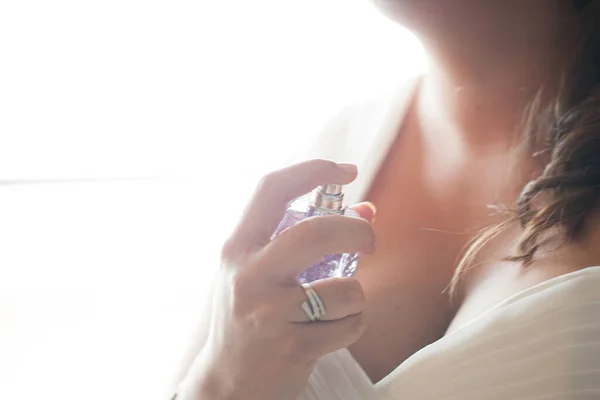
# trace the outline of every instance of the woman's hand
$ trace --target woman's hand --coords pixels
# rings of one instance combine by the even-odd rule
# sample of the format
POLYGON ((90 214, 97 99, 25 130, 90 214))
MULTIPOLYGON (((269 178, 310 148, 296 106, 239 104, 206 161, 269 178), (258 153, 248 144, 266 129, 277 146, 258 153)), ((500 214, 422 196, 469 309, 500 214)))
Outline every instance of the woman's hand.
MULTIPOLYGON (((350 278, 333 278, 314 282, 312 286, 324 303, 327 313, 320 321, 311 323, 301 304, 308 299, 297 279, 298 274, 327 254, 351 252, 371 253, 374 249, 375 239, 370 224, 366 220, 335 215, 308 219, 288 229, 271 241, 271 236, 283 215, 288 202, 319 185, 330 183, 349 184, 356 176, 355 166, 320 160, 313 160, 272 173, 264 178, 240 223, 222 250, 222 265, 217 283, 212 311, 213 315, 207 343, 196 359, 181 387, 178 400, 255 400, 276 400, 295 399, 301 392, 315 363, 322 355, 350 345, 360 337, 364 328, 361 315, 365 302, 362 288, 357 280, 350 278)), ((357 207, 363 217, 370 220, 372 216, 369 206, 357 207)))

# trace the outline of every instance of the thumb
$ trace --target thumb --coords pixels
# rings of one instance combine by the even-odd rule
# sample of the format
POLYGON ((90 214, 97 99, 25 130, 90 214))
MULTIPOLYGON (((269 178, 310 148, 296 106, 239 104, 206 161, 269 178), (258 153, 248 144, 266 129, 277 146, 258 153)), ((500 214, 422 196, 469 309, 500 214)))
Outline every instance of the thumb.
POLYGON ((361 218, 366 220, 371 223, 373 223, 375 219, 376 211, 376 207, 370 202, 364 202, 352 206, 351 208, 359 214, 361 218))

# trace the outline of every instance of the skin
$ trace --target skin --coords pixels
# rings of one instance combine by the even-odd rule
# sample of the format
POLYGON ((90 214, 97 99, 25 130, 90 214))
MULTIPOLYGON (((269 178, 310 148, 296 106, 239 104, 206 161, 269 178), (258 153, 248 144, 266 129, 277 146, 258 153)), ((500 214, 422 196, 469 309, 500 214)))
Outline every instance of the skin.
MULTIPOLYGON (((328 309, 334 310, 340 321, 360 315, 361 321, 350 334, 333 342, 327 334, 312 342, 300 340, 302 351, 282 361, 278 354, 290 354, 284 338, 291 334, 281 328, 258 332, 248 316, 264 310, 271 292, 284 281, 243 292, 243 300, 252 305, 241 314, 227 305, 238 286, 222 276, 238 276, 222 272, 217 280, 212 325, 204 320, 180 375, 186 377, 180 394, 186 399, 274 399, 295 398, 304 386, 311 367, 323 351, 347 346, 374 383, 380 380, 419 349, 453 331, 512 294, 553 277, 599 263, 600 225, 596 216, 591 219, 587 234, 578 242, 538 258, 527 270, 500 260, 507 255, 519 232, 519 227, 509 230, 484 248, 476 261, 480 266, 467 271, 453 302, 445 291, 465 246, 477 230, 502 218, 490 215, 487 204, 513 204, 524 185, 541 167, 530 156, 535 149, 517 145, 516 127, 521 111, 542 84, 552 84, 561 56, 559 37, 568 42, 564 28, 573 21, 566 2, 550 0, 515 0, 493 1, 465 0, 374 0, 389 17, 410 28, 422 41, 430 57, 430 68, 422 78, 417 95, 393 145, 367 196, 378 210, 371 228, 377 239, 377 250, 363 257, 355 280, 362 296, 357 309, 343 309, 342 290, 319 288, 320 296, 328 296, 328 309), (270 373, 269 386, 257 388, 259 366, 270 373), (266 346, 258 337, 267 334, 271 351, 251 351, 266 346), (237 386, 223 384, 234 375, 237 386), (207 339, 210 344, 200 351, 207 339)), ((268 245, 262 253, 286 254, 282 259, 291 260, 303 251, 314 255, 342 242, 357 244, 368 237, 367 230, 333 230, 324 244, 282 245, 268 245)), ((290 171, 279 185, 296 194, 316 183, 302 179, 302 168, 290 171)), ((269 315, 284 324, 298 310, 297 286, 289 301, 269 315)), ((224 269, 234 271, 258 264, 240 249, 234 251, 237 266, 224 269)), ((270 233, 271 225, 253 226, 266 217, 254 217, 240 223, 270 233)), ((288 199, 274 192, 257 195, 257 202, 273 205, 271 197, 288 199)), ((270 256, 259 262, 261 270, 281 268, 270 256)), ((356 207, 369 221, 374 213, 367 203, 356 207)), ((297 238, 311 234, 311 229, 294 231, 297 238)), ((234 235, 233 242, 244 248, 248 247, 234 235)), ((303 324, 307 332, 320 324, 303 324)), ((251 288, 257 284, 241 281, 251 288)), ((285 206, 282 201, 275 208, 285 206)))
POLYGON ((372 209, 367 204, 356 208, 363 218, 354 218, 334 215, 304 220, 271 240, 272 235, 289 201, 317 186, 330 182, 350 183, 356 176, 356 167, 323 160, 314 160, 271 173, 261 183, 243 218, 222 251, 222 264, 215 283, 211 313, 213 317, 204 340, 206 344, 197 355, 179 389, 178 399, 295 399, 302 390, 316 361, 325 354, 350 345, 360 337, 365 327, 362 312, 365 306, 364 293, 358 280, 351 278, 326 279, 315 283, 313 287, 328 305, 327 315, 318 323, 311 323, 300 306, 307 298, 297 281, 297 274, 327 254, 349 252, 372 253, 375 248, 375 237, 371 227, 372 209))
MULTIPOLYGON (((552 79, 555 72, 546 67, 560 58, 555 39, 570 16, 558 3, 546 0, 519 1, 433 0, 376 1, 391 18, 408 26, 419 36, 429 55, 430 68, 422 78, 418 95, 384 164, 367 196, 378 208, 374 229, 379 242, 377 252, 362 261, 357 277, 363 285, 369 303, 365 311, 368 328, 362 338, 350 347, 352 353, 374 382, 379 381, 415 352, 467 322, 509 295, 571 269, 560 271, 534 267, 527 274, 500 262, 487 263, 467 273, 458 297, 453 302, 445 291, 464 248, 479 229, 501 220, 501 216, 490 217, 489 204, 513 204, 525 184, 538 171, 539 165, 531 157, 533 150, 517 144, 516 126, 523 108, 542 83, 552 79)), ((503 259, 519 231, 515 229, 488 245, 478 261, 503 259)))

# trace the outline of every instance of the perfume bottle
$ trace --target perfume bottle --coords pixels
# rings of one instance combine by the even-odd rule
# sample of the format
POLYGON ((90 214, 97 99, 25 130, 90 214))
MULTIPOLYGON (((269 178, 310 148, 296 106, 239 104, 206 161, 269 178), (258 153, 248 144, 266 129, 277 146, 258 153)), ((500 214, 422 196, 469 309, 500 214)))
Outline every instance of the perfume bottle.
MULTIPOLYGON (((282 220, 274 233, 274 237, 303 220, 310 217, 330 215, 335 214, 356 217, 361 217, 357 212, 349 208, 344 207, 343 202, 343 198, 342 185, 336 184, 329 184, 320 186, 312 191, 309 195, 303 196, 291 202, 282 220)), ((345 253, 341 254, 332 254, 328 255, 298 275, 299 283, 309 283, 321 279, 332 277, 349 277, 354 275, 359 259, 358 253, 345 253)))

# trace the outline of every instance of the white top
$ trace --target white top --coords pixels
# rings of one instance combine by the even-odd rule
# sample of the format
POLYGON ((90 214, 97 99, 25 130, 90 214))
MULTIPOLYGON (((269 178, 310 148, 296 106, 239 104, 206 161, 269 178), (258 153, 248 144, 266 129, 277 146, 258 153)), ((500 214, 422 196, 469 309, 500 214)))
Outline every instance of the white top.
MULTIPOLYGON (((298 400, 355 400, 370 399, 389 400, 442 399, 478 400, 485 399, 526 399, 533 400, 568 399, 600 399, 600 267, 591 267, 549 280, 512 296, 458 330, 417 352, 381 381, 374 385, 348 351, 343 349, 323 357, 317 364, 304 393, 298 400)), ((362 199, 394 139, 411 99, 416 79, 394 87, 373 101, 352 106, 340 113, 326 129, 313 148, 300 158, 324 157, 338 161, 355 162, 359 168, 359 178, 346 188, 346 204, 352 204, 362 199)))

